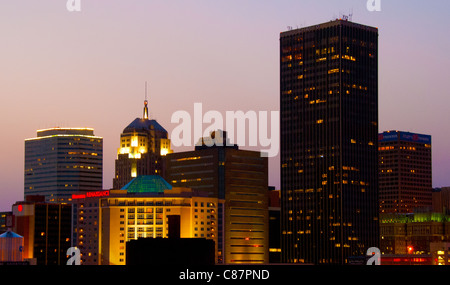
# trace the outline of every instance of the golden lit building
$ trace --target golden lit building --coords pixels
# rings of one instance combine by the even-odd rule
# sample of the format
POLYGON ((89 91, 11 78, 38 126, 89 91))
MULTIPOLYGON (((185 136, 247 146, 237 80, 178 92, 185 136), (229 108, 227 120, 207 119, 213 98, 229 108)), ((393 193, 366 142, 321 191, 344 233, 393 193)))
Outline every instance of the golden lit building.
POLYGON ((115 176, 113 180, 113 189, 120 189, 134 178, 140 175, 163 175, 164 168, 162 164, 162 157, 169 153, 172 153, 170 140, 168 137, 168 132, 155 120, 149 119, 148 112, 148 101, 145 99, 144 106, 143 118, 137 118, 124 129, 120 137, 120 146, 118 149, 117 158, 115 162, 115 176))
POLYGON ((151 176, 138 176, 120 190, 110 190, 98 192, 94 197, 80 196, 74 198, 78 211, 78 223, 76 229, 77 241, 76 246, 80 249, 82 257, 81 264, 90 265, 126 265, 126 242, 132 240, 140 238, 167 238, 169 234, 168 216, 180 216, 180 238, 202 238, 214 240, 216 249, 216 261, 217 259, 218 215, 219 199, 206 196, 203 192, 193 190, 189 188, 173 188, 162 178, 158 175, 151 176))

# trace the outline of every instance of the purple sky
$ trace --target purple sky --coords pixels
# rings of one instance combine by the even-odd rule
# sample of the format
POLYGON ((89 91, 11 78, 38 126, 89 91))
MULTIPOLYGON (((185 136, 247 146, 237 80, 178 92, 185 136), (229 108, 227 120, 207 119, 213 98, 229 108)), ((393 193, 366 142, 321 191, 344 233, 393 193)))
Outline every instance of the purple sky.
MULTIPOLYGON (((151 117, 157 119, 169 132, 178 125, 169 121, 176 110, 185 110, 193 114, 193 103, 203 103, 203 110, 234 111, 279 111, 279 33, 291 26, 295 28, 327 22, 353 10, 353 21, 380 28, 380 132, 393 129, 429 134, 433 136, 433 187, 449 186, 450 154, 448 150, 450 113, 446 110, 450 104, 449 87, 450 45, 448 12, 450 8, 450 1, 399 0, 393 1, 381 0, 382 12, 369 12, 366 8, 366 0, 271 0, 214 0, 159 0, 81 0, 82 11, 69 13, 66 9, 66 0, 12 0, 0 2, 0 34, 2 38, 0 49, 0 125, 2 132, 0 152, 0 211, 10 210, 13 203, 23 198, 24 139, 36 136, 36 129, 58 126, 65 127, 93 127, 95 134, 104 138, 104 189, 111 188, 119 136, 124 127, 142 114, 145 80, 149 83, 149 104, 151 117)), ((270 184, 279 187, 279 158, 272 158, 270 162, 270 184)))

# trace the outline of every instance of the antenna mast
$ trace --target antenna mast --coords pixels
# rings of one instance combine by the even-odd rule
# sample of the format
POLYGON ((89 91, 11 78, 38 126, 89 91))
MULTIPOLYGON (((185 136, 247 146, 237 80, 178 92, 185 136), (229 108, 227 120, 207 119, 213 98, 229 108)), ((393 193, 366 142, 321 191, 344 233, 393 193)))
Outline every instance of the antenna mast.
POLYGON ((145 101, 147 101, 147 80, 145 83, 145 101))
POLYGON ((145 83, 145 93, 144 110, 143 119, 148 120, 149 118, 148 108, 147 91, 147 80, 145 83))

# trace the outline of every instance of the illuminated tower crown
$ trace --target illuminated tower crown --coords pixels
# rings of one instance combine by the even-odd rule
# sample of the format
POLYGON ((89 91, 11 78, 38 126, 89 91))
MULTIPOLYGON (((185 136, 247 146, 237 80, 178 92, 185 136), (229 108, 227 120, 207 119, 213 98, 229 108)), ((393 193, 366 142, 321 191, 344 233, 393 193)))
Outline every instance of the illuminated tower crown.
POLYGON ((115 176, 113 180, 113 189, 120 189, 134 178, 140 175, 163 175, 162 157, 169 153, 172 153, 170 140, 168 137, 168 132, 155 120, 149 119, 148 106, 148 101, 146 97, 144 104, 143 118, 137 118, 128 125, 123 131, 121 135, 121 139, 115 164, 115 176))

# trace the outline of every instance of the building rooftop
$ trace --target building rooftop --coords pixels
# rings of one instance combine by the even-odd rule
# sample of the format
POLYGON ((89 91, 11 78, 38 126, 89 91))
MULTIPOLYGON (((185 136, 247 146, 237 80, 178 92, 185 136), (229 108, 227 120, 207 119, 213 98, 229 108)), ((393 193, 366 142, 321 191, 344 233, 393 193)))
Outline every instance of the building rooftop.
POLYGON ((432 212, 426 212, 422 213, 411 213, 393 214, 395 213, 380 214, 380 221, 382 224, 393 223, 409 223, 432 222, 439 222, 441 223, 450 221, 450 216, 442 213, 432 212))
POLYGON ((39 130, 37 132, 37 136, 40 137, 56 135, 86 135, 93 136, 95 131, 91 128, 64 128, 56 127, 54 128, 45 129, 39 130))
POLYGON ((128 193, 164 193, 165 190, 171 190, 172 186, 165 180, 161 176, 157 175, 143 175, 135 178, 125 185, 121 190, 127 190, 128 193))
POLYGON ((378 32, 378 28, 365 25, 346 20, 342 19, 338 19, 327 22, 321 24, 313 25, 306 27, 299 28, 286 31, 280 33, 280 36, 283 37, 290 36, 306 32, 313 31, 330 27, 342 25, 343 26, 347 26, 366 30, 374 32, 378 32))
POLYGON ((0 238, 23 238, 23 237, 11 231, 8 231, 0 235, 0 238))
POLYGON ((151 120, 145 119, 137 118, 132 122, 124 129, 123 133, 127 133, 139 131, 154 130, 168 133, 167 132, 156 120, 151 120))
POLYGON ((379 134, 379 141, 381 142, 398 141, 398 140, 402 141, 415 142, 422 143, 431 144, 432 139, 431 135, 430 135, 408 132, 394 130, 390 130, 392 131, 386 131, 382 133, 379 134))
POLYGON ((25 141, 29 141, 36 140, 52 138, 57 137, 85 137, 89 138, 102 139, 102 137, 96 136, 94 134, 94 129, 90 128, 64 128, 57 127, 53 128, 37 130, 37 137, 33 138, 26 139, 25 141))

